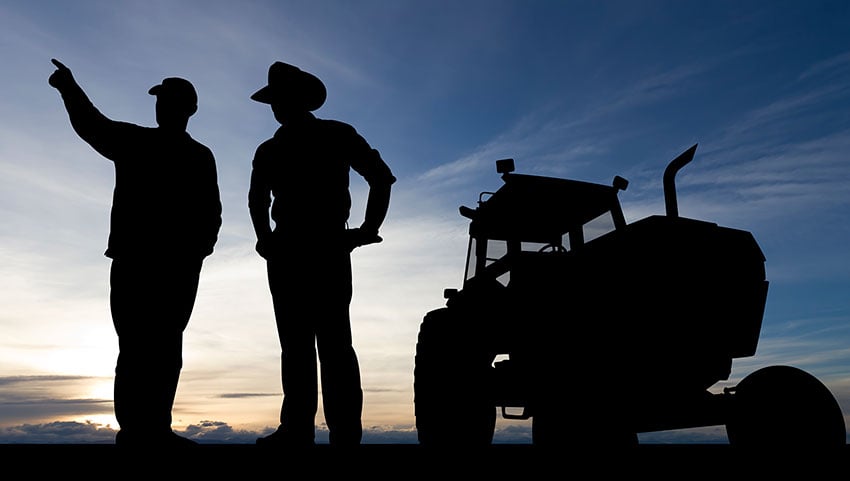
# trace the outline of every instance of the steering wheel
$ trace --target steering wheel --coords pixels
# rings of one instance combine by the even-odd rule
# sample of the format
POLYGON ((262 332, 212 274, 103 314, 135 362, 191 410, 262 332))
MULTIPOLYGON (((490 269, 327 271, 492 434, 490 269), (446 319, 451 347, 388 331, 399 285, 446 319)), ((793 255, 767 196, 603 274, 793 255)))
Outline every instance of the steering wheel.
POLYGON ((541 247, 537 252, 560 252, 562 253, 567 251, 565 247, 560 244, 550 243, 541 247))

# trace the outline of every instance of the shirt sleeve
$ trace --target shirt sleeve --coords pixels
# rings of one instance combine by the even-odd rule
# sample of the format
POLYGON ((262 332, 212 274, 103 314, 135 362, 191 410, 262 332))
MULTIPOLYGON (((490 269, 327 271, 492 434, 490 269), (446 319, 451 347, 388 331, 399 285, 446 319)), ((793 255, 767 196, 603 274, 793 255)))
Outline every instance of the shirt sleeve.
POLYGON ((362 176, 370 186, 375 185, 391 185, 397 180, 387 163, 383 159, 378 150, 372 148, 364 138, 351 127, 349 134, 351 143, 353 144, 352 152, 356 153, 352 156, 351 163, 352 169, 362 176))
POLYGON ((88 97, 78 85, 74 85, 62 91, 62 97, 74 131, 97 152, 107 158, 114 161, 122 152, 129 148, 127 140, 131 137, 134 131, 141 127, 130 123, 112 120, 101 113, 92 103, 88 97))
POLYGON ((217 169, 214 155, 210 149, 204 147, 206 162, 206 177, 203 184, 205 189, 204 204, 205 208, 204 237, 204 246, 203 253, 207 255, 211 254, 217 241, 222 223, 222 206, 218 181, 217 169))
POLYGON ((271 188, 267 181, 267 176, 264 170, 264 163, 263 146, 261 145, 256 151, 252 164, 248 196, 248 204, 249 210, 255 211, 268 210, 271 205, 271 188))

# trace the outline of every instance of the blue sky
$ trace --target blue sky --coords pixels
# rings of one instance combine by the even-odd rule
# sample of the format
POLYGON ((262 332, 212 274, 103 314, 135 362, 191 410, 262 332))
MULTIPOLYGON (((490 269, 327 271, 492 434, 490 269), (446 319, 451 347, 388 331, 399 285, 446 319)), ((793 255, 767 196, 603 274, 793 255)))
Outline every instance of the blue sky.
MULTIPOLYGON (((332 1, 9 1, 0 4, 0 49, 4 63, 0 101, 0 302, 0 442, 111 442, 116 426, 112 416, 111 383, 117 344, 108 310, 108 259, 104 257, 113 176, 112 165, 74 135, 57 92, 46 83, 55 57, 67 65, 101 111, 111 118, 154 126, 154 100, 146 91, 168 75, 189 78, 199 91, 199 111, 189 122, 189 133, 212 149, 217 159, 224 212, 220 241, 204 267, 197 304, 185 336, 183 372, 174 411, 175 428, 203 441, 249 442, 276 423, 280 399, 278 345, 263 264, 256 254, 246 200, 252 153, 278 127, 268 107, 248 99, 266 80, 268 65, 280 59, 315 73, 326 83, 330 96, 316 115, 350 122, 380 151, 398 177, 381 243, 354 252, 353 328, 365 389, 366 442, 415 442, 412 383, 416 334, 424 313, 443 305, 442 290, 462 284, 467 228, 456 208, 476 202, 479 192, 499 188, 494 160, 514 157, 518 171, 607 183, 617 174, 631 181, 620 197, 628 221, 664 212, 661 178, 668 161, 697 142, 696 159, 677 178, 679 214, 753 232, 766 255, 770 290, 757 355, 734 361, 729 385, 763 365, 791 364, 815 375, 833 391, 845 414, 850 414, 850 259, 850 4, 842 1, 332 1)), ((723 426, 646 436, 645 441, 726 442, 723 426)), ((526 442, 529 425, 499 420, 497 441, 526 442)), ((353 179, 352 223, 361 222, 365 184, 353 179)))

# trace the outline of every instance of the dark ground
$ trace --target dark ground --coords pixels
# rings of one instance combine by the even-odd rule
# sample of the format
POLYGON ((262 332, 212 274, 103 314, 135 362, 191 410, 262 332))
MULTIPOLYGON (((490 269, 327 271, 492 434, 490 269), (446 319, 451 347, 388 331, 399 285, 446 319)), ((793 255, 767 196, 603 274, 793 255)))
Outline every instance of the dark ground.
POLYGON ((630 479, 635 475, 649 475, 671 479, 765 479, 765 475, 777 475, 779 479, 788 479, 792 473, 804 473, 807 480, 827 479, 846 476, 850 461, 850 447, 833 451, 788 449, 742 450, 726 445, 644 445, 620 451, 581 449, 552 449, 544 451, 529 445, 494 445, 485 449, 457 449, 431 450, 412 444, 385 445, 365 444, 351 450, 338 450, 322 444, 308 450, 273 449, 246 444, 203 444, 196 447, 165 452, 154 449, 134 451, 108 444, 0 444, 0 459, 7 472, 22 473, 14 479, 28 479, 22 474, 31 473, 38 479, 176 479, 199 477, 217 479, 267 479, 270 475, 279 478, 314 479, 333 472, 335 479, 428 479, 436 481, 450 481, 444 478, 527 480, 549 478, 564 479, 572 474, 582 473, 577 479, 608 479, 612 475, 630 479))

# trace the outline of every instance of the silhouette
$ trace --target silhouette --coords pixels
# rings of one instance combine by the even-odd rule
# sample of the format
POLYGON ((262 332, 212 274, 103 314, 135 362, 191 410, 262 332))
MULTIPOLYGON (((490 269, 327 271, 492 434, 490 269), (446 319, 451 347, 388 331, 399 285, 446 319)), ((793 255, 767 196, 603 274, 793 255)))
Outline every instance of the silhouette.
POLYGON ((115 164, 115 180, 108 244, 105 255, 111 259, 110 286, 110 308, 119 344, 114 383, 114 410, 120 429, 116 436, 116 444, 128 446, 189 446, 196 442, 176 435, 171 428, 171 413, 182 366, 182 337, 194 307, 203 260, 213 252, 221 224, 221 205, 214 157, 210 149, 193 139, 186 130, 189 118, 197 111, 197 95, 192 83, 182 78, 167 78, 148 91, 156 97, 156 129, 108 119, 95 107, 75 80, 70 69, 53 58, 56 69, 49 77, 49 84, 59 91, 75 132, 96 151, 115 164))
POLYGON ((352 294, 351 252, 357 247, 383 241, 378 233, 387 213, 394 176, 382 158, 353 127, 343 122, 318 118, 312 113, 325 103, 327 93, 323 82, 312 74, 284 62, 274 62, 269 69, 267 85, 250 96, 253 100, 270 105, 275 118, 281 125, 272 137, 258 146, 253 160, 248 201, 250 214, 257 238, 256 250, 266 261, 268 278, 281 348, 281 376, 283 395, 279 426, 275 432, 257 440, 257 444, 271 445, 308 446, 315 444, 315 418, 318 406, 318 372, 320 368, 324 412, 329 432, 329 444, 336 446, 358 445, 362 435, 361 417, 363 400, 358 359, 353 347, 349 311, 352 294), (351 169, 362 176, 370 187, 362 225, 352 228, 348 226, 351 204, 349 177, 351 169))
POLYGON ((696 144, 669 163, 663 178, 667 215, 652 215, 627 224, 617 194, 629 184, 619 176, 609 185, 514 173, 513 158, 496 162, 504 183, 497 191, 481 193, 477 208, 460 206, 460 214, 469 220, 470 245, 463 289, 445 289, 446 306, 428 312, 421 323, 415 356, 414 399, 419 444, 431 446, 491 444, 499 410, 504 418, 531 420, 533 444, 541 446, 635 446, 639 433, 725 424, 731 444, 750 446, 843 446, 846 442, 843 416, 835 399, 820 381, 795 367, 779 366, 764 367, 718 395, 707 390, 719 381, 730 379, 732 359, 755 355, 768 290, 763 253, 750 232, 679 216, 674 183, 676 172, 693 159, 696 144))

